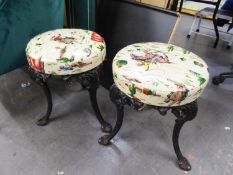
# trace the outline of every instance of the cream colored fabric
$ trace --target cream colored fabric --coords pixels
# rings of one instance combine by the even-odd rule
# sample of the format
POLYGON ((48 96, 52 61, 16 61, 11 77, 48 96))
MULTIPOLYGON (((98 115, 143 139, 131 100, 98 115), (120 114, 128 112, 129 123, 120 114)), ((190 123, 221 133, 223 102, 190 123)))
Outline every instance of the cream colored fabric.
POLYGON ((209 75, 206 63, 198 56, 184 49, 173 45, 160 43, 138 43, 126 47, 119 51, 113 62, 113 70, 114 80, 119 89, 129 96, 149 105, 160 106, 177 106, 186 104, 194 101, 199 97, 207 84, 209 79, 209 75))
POLYGON ((39 72, 43 72, 47 74, 59 75, 63 75, 78 74, 92 69, 96 67, 102 63, 105 58, 106 52, 106 48, 104 40, 101 36, 94 32, 85 30, 77 29, 59 29, 43 33, 33 38, 28 44, 26 50, 27 58, 30 66, 34 69, 39 72))

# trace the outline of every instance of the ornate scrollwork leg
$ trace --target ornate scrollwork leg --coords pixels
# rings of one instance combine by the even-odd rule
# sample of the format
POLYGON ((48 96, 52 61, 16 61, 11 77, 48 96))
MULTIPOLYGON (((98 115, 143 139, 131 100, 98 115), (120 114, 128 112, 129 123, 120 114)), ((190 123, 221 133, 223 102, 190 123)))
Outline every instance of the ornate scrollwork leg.
POLYGON ((179 145, 179 136, 181 129, 183 126, 185 122, 193 120, 196 116, 198 109, 197 102, 195 101, 193 102, 183 106, 180 106, 172 108, 172 112, 177 118, 175 122, 174 130, 173 131, 173 143, 174 149, 178 159, 178 165, 180 169, 187 171, 191 170, 191 166, 188 160, 182 154, 179 145))
POLYGON ((98 103, 97 102, 97 98, 96 96, 97 90, 99 86, 99 68, 92 70, 79 76, 79 79, 83 88, 88 90, 91 102, 92 108, 93 108, 95 113, 98 120, 101 125, 101 129, 103 132, 110 133, 112 130, 112 126, 104 120, 99 109, 98 103))
POLYGON ((33 69, 29 68, 29 72, 32 79, 34 81, 39 85, 42 87, 47 99, 47 110, 45 116, 38 120, 36 123, 38 126, 44 126, 48 124, 49 122, 49 118, 51 114, 52 110, 52 106, 53 106, 52 102, 52 98, 50 90, 46 82, 47 82, 47 81, 50 76, 51 75, 47 75, 39 72, 35 72, 33 69))
POLYGON ((102 145, 109 145, 111 140, 119 131, 121 127, 123 122, 124 110, 124 106, 120 105, 116 105, 117 111, 117 121, 115 126, 112 131, 109 135, 105 135, 99 138, 98 142, 102 145))
POLYGON ((144 104, 137 101, 127 96, 122 92, 119 90, 115 84, 114 83, 110 89, 110 98, 115 105, 116 105, 117 113, 117 120, 115 125, 112 131, 109 135, 105 135, 101 137, 100 136, 99 143, 102 145, 106 145, 110 144, 111 139, 118 133, 121 127, 123 122, 124 112, 124 105, 129 105, 135 107, 133 108, 137 110, 141 109, 144 104))
POLYGON ((117 134, 121 127, 123 122, 124 110, 124 103, 122 97, 124 96, 118 88, 114 85, 113 85, 110 90, 110 97, 112 101, 116 106, 117 112, 117 120, 115 125, 112 131, 109 135, 105 135, 101 137, 100 137, 98 142, 102 145, 106 145, 110 144, 111 139, 117 134))

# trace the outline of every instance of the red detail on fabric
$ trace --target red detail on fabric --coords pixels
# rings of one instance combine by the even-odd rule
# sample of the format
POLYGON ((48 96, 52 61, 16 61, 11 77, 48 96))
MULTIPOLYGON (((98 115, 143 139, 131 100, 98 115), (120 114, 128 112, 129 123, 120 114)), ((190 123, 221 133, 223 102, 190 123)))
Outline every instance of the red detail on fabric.
POLYGON ((143 89, 136 86, 135 85, 135 89, 142 91, 143 91, 143 89))
POLYGON ((39 72, 44 72, 44 62, 40 61, 34 59, 28 55, 27 54, 27 59, 30 66, 35 70, 39 72))
POLYGON ((61 40, 62 39, 61 34, 56 35, 58 36, 54 36, 54 40, 57 41, 61 40))
POLYGON ((100 36, 100 35, 95 32, 93 32, 91 38, 93 40, 97 42, 104 42, 104 38, 100 36))
POLYGON ((32 63, 30 58, 27 54, 27 59, 30 66, 32 65, 32 63))
POLYGON ((146 89, 143 89, 143 93, 146 95, 150 94, 148 93, 150 92, 146 89))

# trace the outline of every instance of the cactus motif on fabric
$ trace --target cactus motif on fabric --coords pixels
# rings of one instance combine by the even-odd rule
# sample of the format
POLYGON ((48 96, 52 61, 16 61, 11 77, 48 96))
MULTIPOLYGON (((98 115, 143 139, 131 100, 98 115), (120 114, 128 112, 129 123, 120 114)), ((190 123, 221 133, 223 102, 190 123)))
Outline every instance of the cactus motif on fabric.
POLYGON ((127 65, 128 62, 125 60, 118 60, 117 59, 116 64, 119 68, 125 65, 127 65))

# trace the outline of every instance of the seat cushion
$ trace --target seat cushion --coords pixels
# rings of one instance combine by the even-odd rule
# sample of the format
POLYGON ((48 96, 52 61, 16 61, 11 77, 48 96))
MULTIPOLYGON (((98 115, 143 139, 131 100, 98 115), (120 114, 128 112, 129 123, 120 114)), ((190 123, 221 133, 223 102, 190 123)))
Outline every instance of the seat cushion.
POLYGON ((36 36, 28 43, 26 50, 27 57, 29 64, 34 70, 48 74, 57 75, 64 75, 77 74, 85 72, 94 68, 101 64, 105 58, 106 52, 106 48, 104 40, 101 36, 94 32, 85 30, 77 29, 58 29, 52 31, 46 32, 36 36))
POLYGON ((113 74, 115 83, 119 89, 127 95, 146 104, 150 105, 166 107, 183 105, 195 101, 201 94, 208 82, 209 77, 208 68, 205 62, 198 56, 184 49, 173 45, 161 43, 138 43, 126 47, 119 51, 113 61, 113 74))

